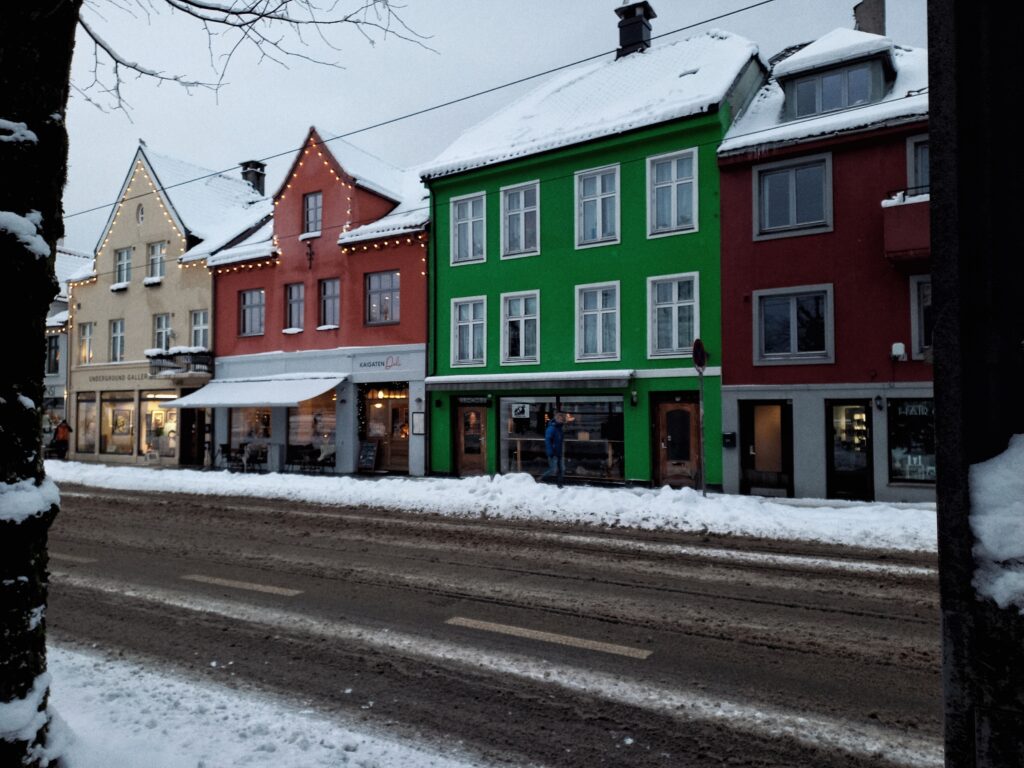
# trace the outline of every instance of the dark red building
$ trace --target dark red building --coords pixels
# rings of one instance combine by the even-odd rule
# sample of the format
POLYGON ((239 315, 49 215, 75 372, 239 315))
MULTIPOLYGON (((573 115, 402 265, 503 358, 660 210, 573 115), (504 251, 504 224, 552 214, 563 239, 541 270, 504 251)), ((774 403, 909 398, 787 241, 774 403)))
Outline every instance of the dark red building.
POLYGON ((927 51, 898 47, 885 37, 841 28, 798 50, 789 50, 774 59, 770 81, 734 124, 719 151, 722 199, 724 489, 728 492, 895 501, 934 499, 935 463, 932 386, 927 107, 927 51))

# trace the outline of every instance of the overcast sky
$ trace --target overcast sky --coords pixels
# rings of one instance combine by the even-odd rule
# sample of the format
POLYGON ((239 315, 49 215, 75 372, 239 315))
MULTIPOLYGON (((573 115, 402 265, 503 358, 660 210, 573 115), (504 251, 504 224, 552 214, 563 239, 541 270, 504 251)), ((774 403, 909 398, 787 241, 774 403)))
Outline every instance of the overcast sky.
MULTIPOLYGON (((402 19, 423 38, 423 47, 394 37, 369 42, 357 30, 347 29, 336 38, 340 51, 313 42, 298 51, 342 64, 341 69, 292 58, 286 68, 242 49, 232 61, 220 93, 129 77, 123 89, 130 117, 117 110, 102 111, 82 97, 83 92, 102 104, 110 104, 98 88, 86 88, 93 80, 93 44, 79 30, 72 73, 73 88, 69 106, 70 164, 65 200, 67 246, 92 253, 141 137, 152 150, 220 171, 243 161, 290 153, 300 145, 310 124, 334 133, 346 133, 616 48, 618 0, 403 0, 402 19)), ((650 0, 658 16, 653 22, 653 35, 689 28, 654 42, 661 45, 713 27, 733 31, 757 43, 765 60, 787 45, 812 40, 837 27, 853 27, 853 0, 777 0, 704 24, 699 22, 754 4, 759 0, 650 0)), ((87 0, 82 17, 126 58, 154 69, 199 80, 215 79, 210 63, 221 51, 210 47, 198 23, 166 8, 161 0, 139 0, 148 10, 134 0, 87 0)), ((489 114, 530 85, 513 88, 386 127, 362 132, 349 139, 397 165, 408 166, 430 161, 467 126, 489 114)), ((887 0, 887 32, 899 44, 926 48, 926 0, 887 0)), ((286 156, 268 162, 268 189, 276 188, 291 159, 286 156)), ((356 5, 356 0, 337 0, 340 8, 356 5)))

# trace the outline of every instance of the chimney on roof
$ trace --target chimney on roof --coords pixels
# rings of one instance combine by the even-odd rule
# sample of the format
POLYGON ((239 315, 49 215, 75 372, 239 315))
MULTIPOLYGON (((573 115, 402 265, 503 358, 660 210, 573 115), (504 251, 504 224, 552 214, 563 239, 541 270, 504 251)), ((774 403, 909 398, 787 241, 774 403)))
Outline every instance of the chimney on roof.
POLYGON ((244 181, 248 182, 260 196, 265 195, 265 164, 256 160, 251 160, 240 163, 241 171, 241 175, 244 181))
POLYGON ((631 2, 624 0, 623 4, 614 10, 619 19, 619 46, 617 50, 616 59, 621 58, 631 53, 644 50, 650 47, 651 43, 650 39, 651 27, 650 20, 656 17, 656 13, 646 0, 639 2, 631 2))
POLYGON ((853 7, 856 30, 879 35, 885 35, 885 0, 862 0, 853 7))

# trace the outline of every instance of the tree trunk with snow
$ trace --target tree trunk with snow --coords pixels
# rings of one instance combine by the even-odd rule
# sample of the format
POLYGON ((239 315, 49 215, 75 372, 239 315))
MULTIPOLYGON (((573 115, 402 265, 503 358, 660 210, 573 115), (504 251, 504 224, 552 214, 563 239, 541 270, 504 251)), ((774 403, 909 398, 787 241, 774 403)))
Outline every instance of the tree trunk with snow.
POLYGON ((45 644, 45 610, 47 591, 47 531, 58 511, 56 490, 44 476, 41 423, 45 350, 45 317, 57 287, 53 275, 54 246, 63 233, 61 194, 66 180, 68 139, 64 122, 75 28, 82 0, 33 0, 5 4, 0 14, 0 164, 0 262, 3 278, 0 289, 0 324, 5 334, 4 362, 0 365, 0 766, 54 766, 53 753, 44 749, 49 723, 45 644))

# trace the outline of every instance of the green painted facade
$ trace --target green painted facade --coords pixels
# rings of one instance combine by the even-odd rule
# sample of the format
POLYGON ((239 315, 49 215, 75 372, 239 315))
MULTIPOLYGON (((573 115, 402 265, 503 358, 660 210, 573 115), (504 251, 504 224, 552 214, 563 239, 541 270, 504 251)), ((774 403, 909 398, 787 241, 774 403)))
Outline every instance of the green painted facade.
POLYGON ((455 473, 458 446, 454 413, 461 397, 487 402, 486 472, 499 473, 500 399, 550 394, 622 397, 624 469, 622 481, 652 483, 656 472, 655 410, 658 399, 696 400, 698 381, 689 355, 665 357, 649 355, 650 277, 698 273, 698 334, 711 355, 704 381, 704 425, 707 484, 717 486, 722 483, 721 384, 718 366, 721 341, 719 177, 715 152, 731 120, 729 105, 724 103, 719 110, 428 181, 433 206, 428 278, 430 315, 428 377, 551 374, 632 370, 637 374, 624 386, 590 388, 563 381, 548 387, 537 381, 522 389, 497 389, 485 381, 457 392, 427 383, 430 403, 429 468, 433 473, 455 473), (696 229, 652 238, 648 234, 648 158, 690 149, 696 149, 696 229), (613 165, 619 168, 619 243, 576 247, 576 173, 613 165), (618 281, 619 291, 619 359, 586 362, 576 361, 577 286, 618 281), (501 258, 501 188, 539 181, 539 255, 501 258), (539 361, 534 364, 501 365, 502 293, 539 290, 539 361), (452 198, 485 193, 486 257, 481 263, 451 264, 452 198), (486 363, 482 366, 452 365, 452 300, 486 296, 486 363))

